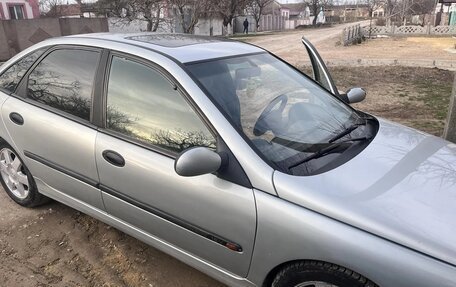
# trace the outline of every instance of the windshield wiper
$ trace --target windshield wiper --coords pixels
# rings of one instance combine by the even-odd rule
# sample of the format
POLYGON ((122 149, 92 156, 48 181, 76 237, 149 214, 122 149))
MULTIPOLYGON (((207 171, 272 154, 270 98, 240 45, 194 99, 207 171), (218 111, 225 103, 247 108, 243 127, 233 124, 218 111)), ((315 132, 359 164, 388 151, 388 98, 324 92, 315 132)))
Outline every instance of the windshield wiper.
POLYGON ((291 169, 304 163, 317 158, 324 156, 340 146, 348 142, 360 141, 369 140, 373 137, 370 136, 365 136, 363 137, 353 138, 333 143, 323 148, 307 157, 296 163, 288 167, 288 169, 291 169))
POLYGON ((356 122, 351 125, 330 139, 328 142, 331 143, 349 134, 360 126, 366 125, 367 120, 366 122, 366 120, 362 122, 356 122))

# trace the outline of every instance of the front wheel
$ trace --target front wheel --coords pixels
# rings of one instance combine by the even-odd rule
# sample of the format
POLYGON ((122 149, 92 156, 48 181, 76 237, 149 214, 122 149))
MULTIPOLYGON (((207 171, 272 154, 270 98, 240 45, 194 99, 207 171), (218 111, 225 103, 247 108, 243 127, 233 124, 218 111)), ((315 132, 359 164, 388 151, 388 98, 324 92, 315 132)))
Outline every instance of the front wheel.
POLYGON ((291 264, 286 266, 281 270, 279 272, 273 280, 272 287, 378 287, 376 284, 357 273, 346 268, 333 264, 317 261, 304 261, 291 264))
POLYGON ((19 157, 12 147, 4 142, 0 142, 0 180, 3 187, 9 197, 21 206, 30 207, 34 207, 46 203, 49 199, 38 192, 35 182, 31 174, 23 162, 19 157))

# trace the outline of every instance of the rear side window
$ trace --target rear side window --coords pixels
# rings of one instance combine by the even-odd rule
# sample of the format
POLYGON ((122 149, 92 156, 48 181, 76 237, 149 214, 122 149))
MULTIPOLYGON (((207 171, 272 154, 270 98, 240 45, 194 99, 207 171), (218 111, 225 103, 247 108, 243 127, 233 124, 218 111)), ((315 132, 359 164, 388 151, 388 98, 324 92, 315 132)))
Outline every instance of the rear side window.
POLYGON ((11 93, 15 91, 17 86, 27 71, 46 49, 47 48, 41 48, 32 53, 27 55, 14 64, 5 71, 0 77, 0 89, 7 93, 11 93))
POLYGON ((92 101, 92 92, 94 79, 99 60, 100 55, 99 51, 68 49, 54 50, 40 62, 30 74, 28 79, 27 94, 28 97, 38 102, 88 121, 90 120, 91 107, 92 101))

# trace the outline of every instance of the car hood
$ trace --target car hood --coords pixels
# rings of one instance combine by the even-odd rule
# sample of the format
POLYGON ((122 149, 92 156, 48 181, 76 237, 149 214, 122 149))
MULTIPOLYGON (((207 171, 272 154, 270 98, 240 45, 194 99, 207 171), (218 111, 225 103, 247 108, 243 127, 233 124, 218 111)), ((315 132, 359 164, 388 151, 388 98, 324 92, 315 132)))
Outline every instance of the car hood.
POLYGON ((348 162, 328 172, 312 176, 294 176, 275 171, 273 179, 279 197, 402 245, 456 266, 456 145, 439 138, 390 122, 380 119, 379 131, 369 146, 348 162))

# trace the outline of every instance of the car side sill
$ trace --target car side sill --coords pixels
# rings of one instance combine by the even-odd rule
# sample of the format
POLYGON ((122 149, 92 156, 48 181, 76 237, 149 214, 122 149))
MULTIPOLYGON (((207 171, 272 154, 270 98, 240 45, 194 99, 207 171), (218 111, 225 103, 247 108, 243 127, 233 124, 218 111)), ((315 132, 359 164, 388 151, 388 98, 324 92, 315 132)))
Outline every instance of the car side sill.
POLYGON ((97 219, 122 231, 131 236, 150 245, 159 250, 172 256, 186 264, 195 268, 219 281, 231 286, 239 286, 252 287, 257 286, 245 278, 242 278, 226 271, 181 249, 135 227, 105 212, 57 190, 49 186, 40 179, 34 176, 39 192, 55 200, 97 219))

